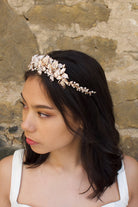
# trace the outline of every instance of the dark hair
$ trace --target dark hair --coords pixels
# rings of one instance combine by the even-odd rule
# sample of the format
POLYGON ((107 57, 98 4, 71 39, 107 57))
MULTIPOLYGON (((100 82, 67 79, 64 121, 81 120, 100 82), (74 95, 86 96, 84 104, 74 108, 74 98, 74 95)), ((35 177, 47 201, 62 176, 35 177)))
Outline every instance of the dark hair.
MULTIPOLYGON (((68 86, 64 89, 59 85, 57 81, 51 82, 48 77, 44 73, 40 77, 42 82, 51 99, 57 108, 61 113, 69 130, 71 130, 76 133, 66 118, 65 107, 69 109, 75 117, 82 121, 83 127, 83 131, 81 135, 81 158, 83 167, 87 174, 90 185, 90 188, 86 190, 86 192, 91 188, 93 189, 93 193, 88 196, 88 198, 92 198, 97 197, 98 200, 103 192, 110 186, 115 182, 118 171, 121 167, 122 152, 119 147, 119 134, 115 127, 115 121, 113 111, 113 106, 112 101, 105 76, 104 72, 102 68, 98 62, 93 58, 81 52, 76 51, 72 50, 66 50, 64 51, 54 51, 49 53, 50 57, 57 60, 61 63, 66 65, 66 72, 69 76, 69 80, 75 81, 81 85, 90 89, 96 91, 96 94, 92 94, 92 96, 86 95, 83 93, 77 91, 73 88, 68 86)), ((36 153, 32 151, 29 145, 24 141, 26 146, 26 159, 24 163, 32 167, 36 167, 43 163, 48 157, 50 152, 42 155, 36 153)), ((25 74, 25 80, 31 76, 37 75, 36 71, 27 71, 25 74)))

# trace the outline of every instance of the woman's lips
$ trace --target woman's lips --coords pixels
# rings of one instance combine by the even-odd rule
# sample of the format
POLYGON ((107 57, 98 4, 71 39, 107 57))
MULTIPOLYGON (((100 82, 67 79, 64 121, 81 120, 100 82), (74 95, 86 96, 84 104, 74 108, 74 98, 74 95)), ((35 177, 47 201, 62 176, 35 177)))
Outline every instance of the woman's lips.
POLYGON ((28 138, 26 138, 26 140, 27 144, 31 145, 35 145, 38 144, 38 143, 28 138))

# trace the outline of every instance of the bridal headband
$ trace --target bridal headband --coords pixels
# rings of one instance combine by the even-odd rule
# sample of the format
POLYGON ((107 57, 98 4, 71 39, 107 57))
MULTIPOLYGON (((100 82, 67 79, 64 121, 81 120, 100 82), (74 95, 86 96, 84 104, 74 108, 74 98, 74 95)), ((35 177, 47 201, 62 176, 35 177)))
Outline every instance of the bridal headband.
POLYGON ((87 87, 83 87, 79 85, 79 83, 74 82, 76 81, 70 81, 68 80, 69 78, 67 73, 65 73, 66 69, 65 64, 62 64, 57 61, 58 60, 53 59, 48 55, 34 55, 32 58, 30 63, 28 67, 30 71, 38 71, 36 72, 40 75, 43 73, 47 75, 51 81, 55 81, 53 80, 56 79, 60 85, 64 88, 67 86, 65 85, 69 86, 73 87, 73 88, 82 93, 87 94, 91 96, 91 95, 96 93, 96 91, 90 91, 87 87))

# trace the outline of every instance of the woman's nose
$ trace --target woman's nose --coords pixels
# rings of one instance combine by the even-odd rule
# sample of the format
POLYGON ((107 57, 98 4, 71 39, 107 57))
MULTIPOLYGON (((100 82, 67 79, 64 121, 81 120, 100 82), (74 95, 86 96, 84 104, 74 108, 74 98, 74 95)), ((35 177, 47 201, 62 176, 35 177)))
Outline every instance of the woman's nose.
POLYGON ((33 117, 33 116, 30 115, 32 114, 28 114, 24 116, 23 114, 23 120, 21 124, 21 128, 25 131, 34 132, 36 130, 35 121, 33 117))

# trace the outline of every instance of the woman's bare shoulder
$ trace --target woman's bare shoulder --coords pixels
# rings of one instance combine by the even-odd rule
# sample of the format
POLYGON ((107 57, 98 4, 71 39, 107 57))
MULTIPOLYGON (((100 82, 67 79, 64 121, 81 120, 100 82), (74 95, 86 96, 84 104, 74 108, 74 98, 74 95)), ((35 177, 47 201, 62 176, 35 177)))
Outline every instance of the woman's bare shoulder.
POLYGON ((129 156, 124 156, 124 163, 125 169, 127 180, 129 193, 130 201, 128 206, 135 206, 134 204, 138 203, 138 196, 137 198, 138 190, 138 162, 133 158, 129 156))
POLYGON ((138 173, 138 162, 133 158, 129 156, 125 155, 124 158, 124 162, 125 170, 127 175, 130 176, 134 175, 138 173))
MULTIPOLYGON (((13 155, 9 155, 11 156, 8 156, 4 158, 1 160, 0 161, 0 172, 3 173, 1 172, 6 171, 11 168, 12 164, 13 155)), ((7 173, 8 173, 8 172, 7 171, 7 173)))
POLYGON ((4 185, 9 182, 11 177, 12 163, 13 155, 6 157, 1 160, 0 161, 0 183, 2 182, 6 182, 5 183, 4 185))
POLYGON ((10 194, 11 177, 12 165, 12 160, 13 156, 9 156, 1 160, 0 161, 0 206, 2 205, 3 207, 8 206, 6 207, 10 206, 9 196, 10 194))

